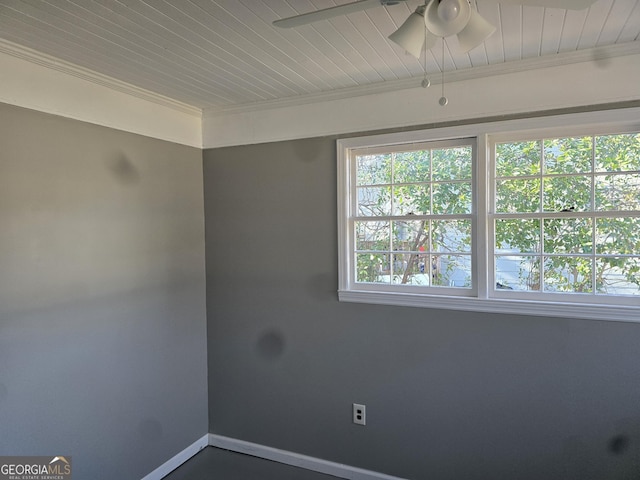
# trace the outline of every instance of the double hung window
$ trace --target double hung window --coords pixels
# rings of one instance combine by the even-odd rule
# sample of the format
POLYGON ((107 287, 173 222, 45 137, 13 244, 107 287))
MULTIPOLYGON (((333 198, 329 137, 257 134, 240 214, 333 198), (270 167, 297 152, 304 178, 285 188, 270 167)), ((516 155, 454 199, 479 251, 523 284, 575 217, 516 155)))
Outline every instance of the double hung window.
POLYGON ((434 142, 393 148, 353 150, 354 186, 352 193, 354 240, 354 281, 364 289, 406 291, 408 287, 417 287, 410 291, 467 294, 473 293, 472 269, 473 175, 474 141, 465 139, 456 141, 434 142))
POLYGON ((487 311, 640 320, 640 132, 629 127, 597 126, 500 132, 501 123, 472 133, 473 128, 453 129, 395 134, 338 141, 339 177, 339 245, 340 299, 350 301, 487 311))
POLYGON ((543 294, 563 294, 563 300, 600 303, 614 301, 620 303, 640 298, 640 133, 620 134, 535 139, 495 143, 492 154, 495 165, 494 192, 495 205, 493 218, 494 274, 497 282, 511 291, 543 294))

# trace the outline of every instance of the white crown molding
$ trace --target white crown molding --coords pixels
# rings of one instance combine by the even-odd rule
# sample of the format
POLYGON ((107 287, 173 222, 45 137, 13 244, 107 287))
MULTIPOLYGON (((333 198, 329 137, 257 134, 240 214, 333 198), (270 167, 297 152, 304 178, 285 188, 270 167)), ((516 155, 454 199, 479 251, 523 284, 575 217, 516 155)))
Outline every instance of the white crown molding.
POLYGON ((536 69, 513 69, 505 73, 483 76, 447 83, 447 95, 450 100, 446 107, 438 106, 439 88, 424 89, 414 81, 410 88, 366 95, 353 95, 338 99, 220 115, 203 115, 203 148, 212 148, 327 136, 410 128, 421 126, 425 128, 455 122, 465 122, 471 119, 497 119, 556 111, 571 112, 586 108, 601 110, 621 105, 636 105, 640 98, 637 79, 640 75, 640 41, 622 48, 611 49, 607 48, 591 51, 578 62, 576 55, 562 56, 562 62, 541 67, 539 62, 525 62, 529 67, 535 63, 536 69))
MULTIPOLYGON (((150 91, 62 60, 0 38, 0 52, 91 82, 95 84, 201 118, 206 117, 211 118, 228 115, 310 104, 415 88, 419 80, 414 77, 365 85, 306 95, 256 102, 247 104, 212 107, 202 109, 150 91)), ((502 63, 446 72, 446 82, 451 83, 557 66, 591 61, 604 62, 612 58, 640 53, 640 40, 626 43, 567 52, 502 63)), ((434 72, 430 79, 433 86, 441 83, 440 72, 434 72)))
MULTIPOLYGON (((605 62, 611 58, 636 54, 640 53, 640 40, 626 43, 549 55, 502 63, 446 72, 446 83, 451 83, 552 67, 585 62, 605 62)), ((413 77, 392 81, 380 82, 363 86, 351 87, 325 92, 247 104, 207 108, 203 109, 203 117, 207 118, 288 107, 297 106, 369 95, 385 93, 414 88, 419 85, 422 78, 413 77)), ((439 72, 434 72, 430 78, 431 84, 436 85, 441 84, 441 76, 439 72)))
POLYGON ((173 99, 135 86, 130 84, 62 60, 0 38, 0 52, 42 66, 116 91, 184 113, 198 117, 202 117, 202 109, 178 101, 173 99))

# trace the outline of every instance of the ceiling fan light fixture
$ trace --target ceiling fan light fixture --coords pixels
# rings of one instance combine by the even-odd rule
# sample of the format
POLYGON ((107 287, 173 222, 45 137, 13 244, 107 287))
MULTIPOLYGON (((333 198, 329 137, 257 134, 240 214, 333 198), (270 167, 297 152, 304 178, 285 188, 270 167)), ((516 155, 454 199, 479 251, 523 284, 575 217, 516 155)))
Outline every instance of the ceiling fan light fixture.
POLYGON ((445 22, 449 22, 454 20, 459 15, 460 11, 460 0, 441 0, 437 8, 437 12, 440 19, 445 22))
POLYGON ((470 19, 471 13, 471 8, 467 0, 431 0, 425 9, 424 20, 425 24, 428 30, 435 35, 441 37, 445 37, 457 34, 464 29, 470 19), (444 19, 451 14, 455 9, 450 2, 455 2, 458 7, 457 14, 450 20, 444 19), (440 11, 443 12, 441 17, 440 11))
POLYGON ((427 34, 425 39, 424 6, 420 6, 407 19, 399 28, 388 37, 392 41, 403 48, 413 56, 419 59, 426 40, 426 49, 430 49, 435 45, 436 39, 433 35, 427 34))
POLYGON ((472 9, 468 23, 457 35, 460 50, 465 53, 480 45, 491 35, 496 31, 496 28, 486 20, 476 11, 472 9))

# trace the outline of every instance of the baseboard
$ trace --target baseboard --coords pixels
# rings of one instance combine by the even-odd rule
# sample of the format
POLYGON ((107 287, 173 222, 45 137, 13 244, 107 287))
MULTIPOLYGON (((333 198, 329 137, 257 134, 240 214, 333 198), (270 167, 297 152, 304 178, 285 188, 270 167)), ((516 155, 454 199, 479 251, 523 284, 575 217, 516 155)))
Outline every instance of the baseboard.
POLYGON ((401 478, 313 457, 228 437, 215 434, 207 434, 202 437, 141 479, 142 480, 160 480, 187 461, 205 447, 210 446, 224 449, 317 472, 349 480, 406 480, 401 478))
POLYGON ((209 445, 209 435, 205 435, 177 454, 143 478, 141 480, 160 480, 164 477, 187 461, 201 450, 209 445))
POLYGON ((208 434, 208 445, 269 460, 326 474, 345 479, 354 480, 405 480, 398 477, 388 475, 321 459, 275 448, 240 440, 215 434, 208 434))

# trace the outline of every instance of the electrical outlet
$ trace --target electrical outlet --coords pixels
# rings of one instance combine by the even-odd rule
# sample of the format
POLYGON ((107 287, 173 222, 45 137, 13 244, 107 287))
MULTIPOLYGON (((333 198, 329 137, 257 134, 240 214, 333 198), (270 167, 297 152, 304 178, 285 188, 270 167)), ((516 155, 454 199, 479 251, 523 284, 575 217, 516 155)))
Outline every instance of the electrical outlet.
POLYGON ((366 406, 362 404, 357 404, 353 403, 353 423, 360 425, 366 425, 366 406))

